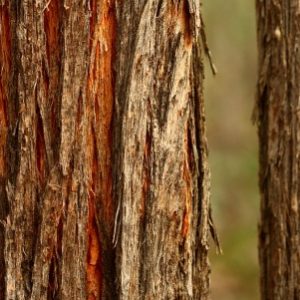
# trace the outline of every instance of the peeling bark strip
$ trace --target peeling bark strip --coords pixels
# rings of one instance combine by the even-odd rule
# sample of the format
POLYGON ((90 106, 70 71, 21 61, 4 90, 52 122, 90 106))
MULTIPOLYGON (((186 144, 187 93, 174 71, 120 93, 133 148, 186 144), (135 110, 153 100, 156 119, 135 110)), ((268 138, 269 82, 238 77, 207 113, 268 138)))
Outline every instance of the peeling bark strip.
POLYGON ((260 246, 261 282, 261 289, 262 299, 274 300, 278 299, 291 300, 299 299, 300 291, 300 257, 299 222, 299 198, 300 194, 299 177, 300 129, 299 101, 300 91, 300 58, 299 53, 300 31, 300 3, 296 0, 271 1, 263 0, 256 0, 257 12, 259 60, 258 99, 257 105, 260 148, 260 180, 261 202, 260 246))
POLYGON ((208 248, 209 212, 209 177, 205 133, 204 107, 202 90, 203 78, 202 51, 207 51, 206 41, 202 47, 203 27, 201 20, 199 0, 158 0, 136 1, 101 0, 61 0, 0 1, 0 221, 0 299, 14 300, 85 299, 207 299, 209 284, 208 248))
POLYGON ((209 270, 207 258, 208 242, 208 212, 209 176, 207 167, 202 88, 203 76, 203 68, 201 62, 202 49, 200 44, 201 28, 200 5, 199 1, 154 1, 126 1, 116 2, 118 32, 117 37, 116 86, 116 97, 114 121, 114 163, 113 167, 114 191, 114 198, 117 203, 117 228, 115 234, 115 242, 117 246, 117 262, 118 290, 120 299, 206 299, 208 294, 208 276, 209 270))

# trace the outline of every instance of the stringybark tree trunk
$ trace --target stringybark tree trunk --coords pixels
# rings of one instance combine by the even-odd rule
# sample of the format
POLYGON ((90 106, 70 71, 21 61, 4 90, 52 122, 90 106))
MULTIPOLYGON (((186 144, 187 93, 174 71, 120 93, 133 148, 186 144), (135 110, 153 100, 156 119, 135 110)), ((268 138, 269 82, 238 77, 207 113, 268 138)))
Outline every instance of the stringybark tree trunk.
POLYGON ((257 14, 259 57, 258 102, 259 139, 260 143, 260 180, 261 202, 260 247, 259 247, 261 271, 261 291, 262 299, 275 300, 279 299, 286 300, 293 300, 300 299, 300 248, 299 223, 300 175, 299 171, 300 137, 300 57, 299 49, 300 44, 300 2, 296 0, 285 0, 279 1, 257 0, 257 14))
POLYGON ((122 0, 22 0, 16 1, 0 0, 0 219, 0 298, 9 300, 78 299, 207 299, 209 286, 208 245, 208 231, 212 228, 209 211, 209 185, 202 86, 203 80, 202 53, 207 51, 200 11, 200 0, 122 0))

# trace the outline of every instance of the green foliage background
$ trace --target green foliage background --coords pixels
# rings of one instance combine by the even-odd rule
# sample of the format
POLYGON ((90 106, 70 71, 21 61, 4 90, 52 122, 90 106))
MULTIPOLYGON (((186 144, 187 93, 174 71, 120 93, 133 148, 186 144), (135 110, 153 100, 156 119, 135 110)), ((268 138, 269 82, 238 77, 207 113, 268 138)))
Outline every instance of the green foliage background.
POLYGON ((215 249, 211 249, 212 281, 212 300, 254 300, 259 299, 258 293, 259 281, 257 245, 257 227, 259 216, 258 173, 258 162, 256 129, 251 121, 251 117, 255 96, 257 57, 256 41, 255 0, 203 0, 203 10, 208 40, 218 72, 217 76, 213 77, 207 63, 205 89, 209 150, 210 148, 210 163, 212 175, 212 201, 215 222, 219 233, 224 254, 220 256, 215 254, 215 249))

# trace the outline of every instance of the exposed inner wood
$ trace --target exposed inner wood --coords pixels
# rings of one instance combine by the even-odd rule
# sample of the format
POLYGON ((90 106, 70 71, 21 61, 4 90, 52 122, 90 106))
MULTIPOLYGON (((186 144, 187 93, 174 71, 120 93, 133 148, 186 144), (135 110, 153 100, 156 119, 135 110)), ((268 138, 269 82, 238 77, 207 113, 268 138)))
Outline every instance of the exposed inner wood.
POLYGON ((170 6, 170 11, 169 15, 171 24, 174 26, 177 24, 179 25, 179 29, 182 33, 184 37, 185 45, 187 46, 191 46, 192 44, 192 32, 191 23, 192 21, 189 10, 189 5, 188 0, 181 0, 183 1, 173 2, 170 6))
POLYGON ((181 23, 183 33, 184 33, 185 42, 187 46, 190 46, 192 43, 192 36, 191 23, 191 19, 189 11, 189 7, 188 0, 185 0, 180 2, 179 18, 181 23))
POLYGON ((97 182, 96 181, 98 169, 97 149, 96 147, 95 134, 93 130, 91 130, 88 143, 88 150, 91 154, 90 159, 91 157, 90 166, 92 172, 90 180, 89 193, 89 199, 88 208, 89 212, 88 217, 88 249, 87 272, 87 288, 88 300, 92 300, 101 299, 102 283, 101 255, 101 250, 99 232, 96 221, 96 197, 95 190, 97 182))
POLYGON ((87 93, 90 126, 89 127, 89 156, 92 173, 90 177, 89 208, 88 231, 89 238, 87 280, 88 300, 101 299, 103 280, 103 274, 104 270, 101 263, 106 259, 101 254, 103 250, 100 243, 107 243, 105 233, 110 237, 112 232, 113 222, 112 185, 111 156, 111 126, 113 109, 114 95, 113 71, 112 66, 114 55, 116 23, 114 8, 114 1, 110 1, 104 0, 100 1, 92 0, 91 5, 92 14, 90 22, 90 29, 91 39, 90 43, 91 57, 88 82, 87 93), (104 232, 99 230, 97 224, 96 215, 98 215, 99 221, 103 224, 104 232))

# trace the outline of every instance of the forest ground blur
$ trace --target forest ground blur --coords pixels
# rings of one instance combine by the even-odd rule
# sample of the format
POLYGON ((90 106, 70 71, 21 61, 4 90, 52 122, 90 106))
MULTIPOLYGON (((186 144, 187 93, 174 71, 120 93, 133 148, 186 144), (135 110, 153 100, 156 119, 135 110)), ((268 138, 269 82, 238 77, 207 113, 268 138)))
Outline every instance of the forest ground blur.
POLYGON ((259 278, 257 244, 257 228, 259 216, 258 169, 258 157, 256 128, 251 121, 251 116, 254 105, 256 80, 257 59, 255 11, 255 0, 203 0, 203 11, 208 41, 218 73, 214 78, 206 61, 206 69, 205 94, 208 138, 210 152, 209 157, 212 176, 211 197, 214 219, 219 235, 224 255, 216 255, 214 246, 212 244, 210 257, 212 269, 211 290, 213 300, 254 300, 259 299, 259 278))

